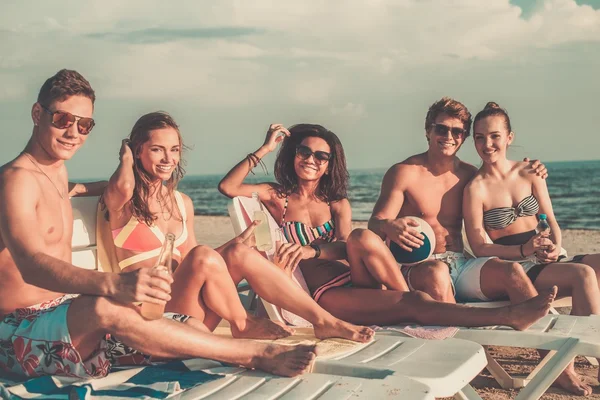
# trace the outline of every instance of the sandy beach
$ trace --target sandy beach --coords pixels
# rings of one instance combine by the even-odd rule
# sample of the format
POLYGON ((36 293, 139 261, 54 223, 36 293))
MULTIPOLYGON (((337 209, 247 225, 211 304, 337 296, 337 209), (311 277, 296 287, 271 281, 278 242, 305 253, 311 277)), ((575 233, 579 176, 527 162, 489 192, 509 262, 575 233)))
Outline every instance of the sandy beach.
MULTIPOLYGON (((216 247, 231 239, 234 235, 232 226, 229 218, 222 216, 195 216, 194 224, 195 234, 199 243, 216 247)), ((535 368, 540 358, 535 351, 517 348, 501 347, 491 347, 492 351, 500 363, 512 373, 525 375, 535 368)), ((563 246, 572 255, 586 253, 600 253, 600 231, 584 230, 563 230, 563 246)), ((485 368, 472 383, 482 397, 491 400, 511 399, 516 396, 517 391, 502 390, 485 368)), ((598 371, 596 367, 591 367, 584 358, 578 357, 576 361, 576 367, 579 373, 585 375, 586 382, 594 386, 594 393, 587 399, 600 399, 600 390, 596 379, 598 371)), ((551 388, 542 398, 549 400, 562 400, 574 398, 559 389, 551 388)), ((353 227, 366 227, 366 221, 354 221, 353 227)), ((568 309, 560 311, 568 313, 568 309)))

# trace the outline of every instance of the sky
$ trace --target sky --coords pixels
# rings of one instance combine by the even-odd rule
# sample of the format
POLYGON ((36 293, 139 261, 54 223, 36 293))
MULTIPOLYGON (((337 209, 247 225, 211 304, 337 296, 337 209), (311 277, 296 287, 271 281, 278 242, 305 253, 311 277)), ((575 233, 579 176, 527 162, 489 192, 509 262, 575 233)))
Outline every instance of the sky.
MULTIPOLYGON (((185 143, 192 149, 185 154, 188 174, 221 174, 262 144, 269 123, 320 123, 338 134, 344 146, 350 169, 385 168, 425 149, 424 120, 428 107, 444 95, 463 101, 475 115, 488 101, 495 101, 508 110, 516 137, 510 156, 516 159, 527 156, 548 161, 600 159, 600 124, 596 118, 600 95, 600 0, 279 0, 157 1, 151 0, 55 1, 2 0, 0 24, 0 162, 8 162, 21 151, 32 133, 31 107, 43 82, 61 68, 75 69, 84 75, 96 90, 95 127, 84 146, 67 164, 71 179, 107 178, 117 166, 119 146, 141 114, 158 110, 169 111, 180 125, 185 143)), ((479 161, 470 138, 459 152, 460 157, 477 165, 479 161)), ((271 170, 274 153, 265 159, 271 170)))

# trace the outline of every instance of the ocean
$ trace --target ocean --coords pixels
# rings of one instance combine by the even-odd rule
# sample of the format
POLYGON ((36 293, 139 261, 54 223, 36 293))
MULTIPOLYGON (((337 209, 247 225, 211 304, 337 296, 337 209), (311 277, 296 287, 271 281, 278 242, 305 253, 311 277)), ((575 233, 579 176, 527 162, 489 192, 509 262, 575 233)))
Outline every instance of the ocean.
MULTIPOLYGON (((589 229, 600 230, 600 161, 575 161, 573 162, 550 162, 546 164, 549 173, 548 186, 555 214, 560 226, 564 229, 589 229)), ((179 190, 189 195, 193 199, 196 215, 227 215, 227 206, 229 199, 218 192, 217 185, 223 175, 205 175, 203 176, 187 176, 179 183, 179 190)), ((378 196, 382 179, 387 169, 375 169, 371 170, 350 170, 350 177, 349 198, 352 206, 353 220, 368 220, 378 196)), ((267 177, 257 168, 255 176, 251 175, 247 178, 247 182, 256 182, 273 180, 272 170, 267 177)))

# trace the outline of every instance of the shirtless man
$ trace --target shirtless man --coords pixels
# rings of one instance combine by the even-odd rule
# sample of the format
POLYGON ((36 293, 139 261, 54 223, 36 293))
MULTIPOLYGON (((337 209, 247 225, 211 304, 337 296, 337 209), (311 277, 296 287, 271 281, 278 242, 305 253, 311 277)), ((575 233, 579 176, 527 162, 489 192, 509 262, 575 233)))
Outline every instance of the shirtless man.
POLYGON ((185 324, 164 318, 153 321, 144 320, 130 303, 141 302, 164 304, 170 299, 171 277, 146 268, 123 274, 106 273, 78 268, 71 264, 72 209, 69 201, 67 173, 64 161, 70 159, 84 142, 94 125, 92 117, 95 94, 87 81, 75 71, 62 70, 45 82, 31 111, 34 126, 30 140, 21 154, 0 169, 0 294, 0 348, 0 373, 22 378, 40 375, 67 375, 85 378, 105 376, 111 363, 106 354, 106 334, 114 335, 125 344, 146 354, 162 358, 182 358, 203 357, 287 376, 302 374, 315 357, 314 346, 287 347, 238 339, 220 338, 208 333, 201 323, 192 319, 185 324), (82 294, 76 297, 64 294, 82 294))
MULTIPOLYGON (((430 224, 436 236, 436 245, 433 256, 420 264, 401 267, 409 288, 426 292, 439 301, 455 303, 455 296, 465 299, 483 299, 479 283, 479 273, 481 266, 495 264, 502 265, 508 263, 495 258, 480 258, 468 260, 463 256, 462 230, 462 209, 463 189, 476 173, 477 168, 461 160, 455 155, 469 134, 472 116, 464 105, 450 98, 443 98, 430 106, 425 123, 425 135, 429 146, 427 152, 410 157, 406 160, 391 167, 384 176, 381 191, 368 226, 375 233, 361 232, 362 236, 375 234, 393 241, 408 252, 423 244, 422 237, 414 227, 419 224, 406 216, 418 216, 430 224)), ((523 274, 505 274, 505 279, 511 280, 509 287, 526 285, 529 279, 523 274)), ((538 174, 545 174, 545 167, 534 164, 538 174)), ((362 237, 361 243, 370 243, 362 237)))
MULTIPOLYGON (((461 160, 455 155, 468 136, 471 126, 471 115, 463 104, 450 98, 443 98, 430 106, 425 123, 425 133, 429 146, 427 152, 410 157, 406 160, 391 167, 384 176, 381 192, 369 222, 369 230, 355 230, 348 240, 357 251, 372 255, 375 241, 367 239, 375 235, 392 240, 408 252, 423 244, 423 237, 413 227, 419 225, 406 216, 418 216, 430 224, 436 236, 436 247, 431 258, 416 265, 402 267, 403 274, 410 288, 426 292, 438 301, 455 303, 455 295, 464 300, 487 300, 481 289, 482 271, 486 271, 487 279, 499 280, 513 303, 529 298, 537 292, 520 264, 516 262, 484 257, 467 260, 463 255, 462 228, 463 213, 462 208, 464 188, 477 173, 477 168, 461 160)), ((555 381, 559 386, 573 393, 581 393, 579 379, 571 366, 555 381)), ((547 176, 545 167, 536 161, 531 165, 532 171, 543 178, 547 176)), ((383 271, 379 271, 379 276, 384 276, 383 271)))

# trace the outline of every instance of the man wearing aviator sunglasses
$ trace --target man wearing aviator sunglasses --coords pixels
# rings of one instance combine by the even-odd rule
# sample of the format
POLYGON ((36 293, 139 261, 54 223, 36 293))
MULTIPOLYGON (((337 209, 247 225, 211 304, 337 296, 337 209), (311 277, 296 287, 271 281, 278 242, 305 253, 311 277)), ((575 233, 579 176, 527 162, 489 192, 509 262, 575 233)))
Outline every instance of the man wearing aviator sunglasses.
POLYGON ((106 376, 112 359, 105 352, 108 345, 104 338, 109 334, 122 340, 124 344, 145 354, 171 358, 210 358, 229 363, 259 368, 282 375, 298 375, 314 356, 314 348, 310 346, 277 346, 216 337, 203 332, 204 325, 192 319, 187 322, 188 326, 165 318, 154 321, 146 321, 131 304, 138 301, 164 305, 170 298, 171 276, 151 268, 143 268, 127 273, 99 272, 93 264, 80 269, 71 263, 73 214, 67 192, 67 172, 64 164, 81 146, 93 126, 92 114, 95 94, 88 81, 76 71, 62 70, 45 82, 32 109, 33 133, 23 153, 0 169, 0 307, 0 334, 5 351, 0 352, 0 364, 21 378, 43 375, 66 375, 88 379, 106 376), (65 349, 65 352, 46 352, 49 347, 65 349))
POLYGON ((71 127, 77 121, 77 127, 80 134, 85 135, 89 134, 95 125, 95 122, 93 118, 83 117, 72 114, 70 112, 58 110, 56 111, 52 111, 48 108, 40 104, 40 107, 46 112, 51 115, 51 122, 54 127, 60 129, 67 129, 71 127))
MULTIPOLYGON (((471 115, 463 104, 453 99, 445 97, 433 104, 428 111, 425 122, 425 134, 428 145, 427 151, 411 157, 391 167, 384 176, 380 195, 369 221, 370 235, 378 235, 383 238, 387 238, 399 245, 405 251, 410 252, 424 244, 422 235, 416 228, 419 224, 408 216, 414 216, 424 219, 432 228, 435 234, 436 247, 431 258, 415 265, 400 266, 410 288, 426 292, 436 300, 455 303, 455 295, 464 299, 472 297, 473 280, 479 279, 471 271, 478 271, 483 264, 501 261, 483 258, 467 260, 463 257, 462 226, 462 209, 463 189, 476 173, 477 168, 461 160, 455 155, 469 135, 471 124, 471 115)), ((545 167, 536 160, 531 166, 535 173, 543 177, 547 176, 545 167)), ((363 246, 367 252, 369 239, 358 245, 363 246)))

